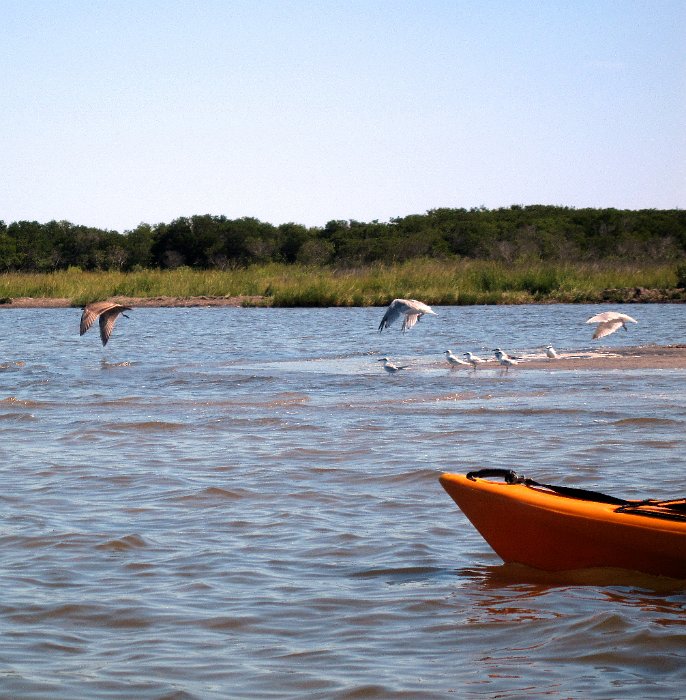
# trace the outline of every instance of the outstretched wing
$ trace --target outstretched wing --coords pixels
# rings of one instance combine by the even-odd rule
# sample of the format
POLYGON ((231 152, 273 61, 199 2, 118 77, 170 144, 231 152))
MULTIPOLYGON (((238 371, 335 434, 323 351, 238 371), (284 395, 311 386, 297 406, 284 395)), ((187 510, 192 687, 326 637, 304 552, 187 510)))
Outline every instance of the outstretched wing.
POLYGON ((126 310, 130 310, 130 307, 123 306, 118 304, 111 304, 109 308, 101 313, 99 320, 101 338, 103 346, 107 344, 118 316, 126 310))
POLYGON ((586 321, 586 323, 603 323, 613 321, 617 321, 637 323, 637 321, 629 315, 618 312, 610 311, 597 314, 586 321))
POLYGON ((414 299, 408 300, 408 307, 411 307, 412 311, 418 313, 423 314, 427 314, 436 315, 430 306, 420 301, 414 299))
POLYGON ((405 315, 401 329, 403 332, 412 328, 419 320, 423 314, 421 313, 410 313, 405 315))
POLYGON ((80 335, 83 335, 92 325, 97 318, 103 313, 109 309, 116 306, 118 306, 112 302, 104 301, 89 303, 84 307, 80 323, 80 335))
POLYGON ((623 326, 623 322, 620 318, 615 320, 602 322, 598 323, 598 325, 593 335, 593 339, 598 339, 604 337, 613 333, 621 327, 623 326))
POLYGON ((106 345, 112 332, 115 323, 120 311, 112 309, 102 314, 99 319, 100 333, 103 346, 106 345))
POLYGON ((83 311, 80 323, 80 335, 83 335, 91 326, 97 317, 99 315, 90 310, 87 306, 83 311))
POLYGON ((604 323, 613 320, 616 316, 616 312, 603 312, 593 316, 586 321, 586 323, 604 323))
POLYGON ((387 309, 379 325, 378 331, 381 331, 389 326, 405 311, 406 307, 404 301, 399 299, 394 299, 387 309))

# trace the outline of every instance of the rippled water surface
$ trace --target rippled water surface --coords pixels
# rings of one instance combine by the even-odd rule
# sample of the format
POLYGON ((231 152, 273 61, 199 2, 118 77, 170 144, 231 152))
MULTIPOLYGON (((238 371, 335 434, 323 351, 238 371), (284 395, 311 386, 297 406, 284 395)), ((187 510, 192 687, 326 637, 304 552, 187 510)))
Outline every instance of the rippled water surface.
MULTIPOLYGON (((686 373, 682 370, 556 370, 553 363, 543 369, 450 371, 443 360, 443 350, 488 352, 497 345, 513 353, 538 353, 550 341, 562 352, 595 348, 584 320, 601 309, 589 306, 443 308, 408 333, 376 331, 382 309, 136 309, 118 322, 108 348, 102 349, 95 330, 78 337, 79 310, 0 310, 0 499, 2 506, 0 589, 0 696, 16 698, 495 698, 679 698, 686 680, 686 583, 612 572, 552 577, 502 564, 439 486, 440 472, 508 466, 538 480, 603 490, 623 497, 683 495, 686 446, 686 373), (385 354, 411 367, 395 375, 386 374, 377 359, 385 354)), ((601 341, 605 347, 686 342, 686 307, 653 305, 627 309, 640 323, 601 341)))

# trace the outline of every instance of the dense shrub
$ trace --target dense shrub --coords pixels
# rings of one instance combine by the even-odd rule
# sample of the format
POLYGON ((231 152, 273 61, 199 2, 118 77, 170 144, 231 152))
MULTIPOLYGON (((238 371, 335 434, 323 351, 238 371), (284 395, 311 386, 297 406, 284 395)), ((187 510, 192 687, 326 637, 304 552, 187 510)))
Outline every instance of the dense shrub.
MULTIPOLYGON (((179 268, 229 270, 256 264, 281 263, 343 267, 396 264, 421 258, 439 260, 479 260, 521 264, 544 261, 562 262, 671 263, 684 266, 686 255, 686 212, 679 210, 644 210, 586 209, 535 205, 494 209, 435 209, 423 214, 393 219, 387 223, 331 220, 322 228, 308 228, 291 222, 277 226, 248 217, 232 220, 222 216, 207 215, 184 217, 152 226, 142 223, 133 230, 122 233, 76 225, 64 221, 0 223, 0 271, 47 272, 77 267, 87 271, 124 271, 179 268)), ((542 283, 539 276, 523 287, 531 293, 546 293, 556 288, 557 280, 552 276, 542 283)), ((490 270, 483 270, 481 291, 498 291, 500 283, 490 270)), ((679 273, 681 283, 686 275, 679 273)))

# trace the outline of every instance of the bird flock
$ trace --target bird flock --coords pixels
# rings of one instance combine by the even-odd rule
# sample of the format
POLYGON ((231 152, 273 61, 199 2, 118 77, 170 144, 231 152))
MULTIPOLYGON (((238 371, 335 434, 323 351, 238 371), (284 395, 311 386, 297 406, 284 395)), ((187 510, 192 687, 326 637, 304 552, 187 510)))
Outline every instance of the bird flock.
MULTIPOLYGON (((426 303, 412 299, 398 299, 393 300, 387 309, 379 325, 379 333, 387 328, 398 318, 403 317, 401 331, 406 332, 416 325, 424 315, 437 315, 426 303)), ((621 328, 627 331, 627 323, 638 323, 635 319, 625 314, 613 311, 607 311, 595 315, 585 322, 589 324, 597 324, 592 339, 602 338, 613 333, 621 328)), ((470 366, 474 369, 486 360, 468 351, 463 354, 464 360, 448 349, 443 352, 450 368, 466 367, 470 366)), ((510 355, 499 347, 492 350, 496 362, 506 371, 518 364, 519 358, 510 355)), ((387 357, 382 357, 379 361, 384 363, 383 368, 391 374, 407 368, 407 365, 397 365, 387 357)), ((560 358, 558 353, 553 346, 549 344, 544 349, 546 357, 552 360, 560 358)))
MULTIPOLYGON (((111 336, 116 321, 120 315, 129 318, 124 312, 133 308, 111 301, 99 301, 90 303, 83 307, 80 325, 80 335, 84 335, 94 323, 98 319, 102 345, 106 346, 111 336)), ((378 328, 379 332, 389 327, 393 322, 402 317, 401 332, 405 332, 413 328, 424 315, 438 315, 426 304, 418 300, 397 298, 393 300, 386 310, 378 328)), ((607 311, 595 315, 586 321, 587 324, 597 324, 592 339, 599 339, 609 335, 622 328, 627 331, 626 323, 638 323, 630 316, 619 312, 607 311)), ((450 350, 445 350, 443 354, 451 368, 470 367, 474 368, 487 361, 469 351, 463 354, 464 360, 457 356, 450 350)), ((506 371, 518 364, 518 359, 498 347, 492 350, 497 363, 506 371)), ((394 373, 408 368, 408 365, 398 365, 385 356, 377 360, 383 363, 384 370, 389 373, 394 373)), ((547 345, 544 349, 548 359, 558 359, 559 355, 552 345, 547 345)))

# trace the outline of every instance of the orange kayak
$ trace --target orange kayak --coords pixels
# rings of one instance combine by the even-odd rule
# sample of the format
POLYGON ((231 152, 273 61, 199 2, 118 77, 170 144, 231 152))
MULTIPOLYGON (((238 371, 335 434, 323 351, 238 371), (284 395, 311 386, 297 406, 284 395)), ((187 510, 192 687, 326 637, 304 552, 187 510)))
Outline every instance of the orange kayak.
POLYGON ((440 483, 487 542, 505 562, 522 564, 547 571, 561 571, 595 567, 615 567, 686 580, 686 499, 667 501, 628 501, 585 490, 539 484, 507 470, 483 470, 465 475, 446 473, 440 477, 440 483), (492 477, 503 477, 505 481, 493 481, 492 477))

